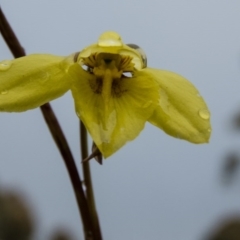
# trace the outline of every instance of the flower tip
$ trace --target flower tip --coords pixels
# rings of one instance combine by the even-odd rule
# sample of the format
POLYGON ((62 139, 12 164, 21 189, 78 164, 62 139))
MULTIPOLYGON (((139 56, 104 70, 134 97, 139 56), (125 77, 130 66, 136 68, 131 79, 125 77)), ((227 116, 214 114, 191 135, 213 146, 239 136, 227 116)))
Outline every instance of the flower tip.
POLYGON ((210 128, 208 129, 203 133, 200 133, 194 137, 193 138, 191 142, 198 144, 208 144, 210 141, 211 134, 211 130, 210 128))
POLYGON ((123 46, 123 43, 120 35, 117 33, 113 31, 107 31, 100 35, 99 39, 98 40, 98 46, 103 47, 119 47, 123 46))

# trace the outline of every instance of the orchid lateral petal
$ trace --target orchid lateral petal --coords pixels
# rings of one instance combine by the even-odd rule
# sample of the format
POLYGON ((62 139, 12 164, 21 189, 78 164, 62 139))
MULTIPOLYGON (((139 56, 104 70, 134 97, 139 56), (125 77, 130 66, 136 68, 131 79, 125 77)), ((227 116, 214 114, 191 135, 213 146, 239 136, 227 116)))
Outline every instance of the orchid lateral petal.
POLYGON ((186 140, 193 143, 204 143, 208 142, 211 134, 210 113, 206 104, 195 87, 187 80, 181 76, 172 72, 147 68, 147 69, 142 70, 153 77, 159 86, 159 101, 158 106, 149 120, 149 122, 164 130, 168 134, 174 137, 186 140))
POLYGON ((75 64, 69 71, 73 75, 72 79, 73 81, 71 89, 75 103, 75 107, 77 114, 83 122, 97 146, 105 158, 110 156, 120 148, 128 141, 135 139, 144 127, 145 123, 153 113, 158 101, 158 90, 156 82, 152 81, 147 75, 141 75, 140 71, 134 72, 132 78, 123 77, 121 80, 121 85, 122 93, 118 96, 113 96, 109 98, 107 109, 103 97, 103 96, 92 89, 95 80, 95 75, 85 71, 82 68, 79 64, 75 64))
POLYGON ((63 57, 45 54, 34 54, 8 61, 4 61, 0 62, 0 111, 11 112, 20 112, 35 108, 42 105, 47 102, 59 97, 69 90, 70 86, 69 85, 70 80, 67 71, 68 63, 65 62, 63 57))

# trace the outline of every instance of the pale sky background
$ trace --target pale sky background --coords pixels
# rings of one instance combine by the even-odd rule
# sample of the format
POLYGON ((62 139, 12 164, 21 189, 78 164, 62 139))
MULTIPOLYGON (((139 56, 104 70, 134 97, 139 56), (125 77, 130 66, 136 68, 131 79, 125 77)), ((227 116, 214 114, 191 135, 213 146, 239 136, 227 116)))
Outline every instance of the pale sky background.
MULTIPOLYGON (((50 53, 58 55, 68 55, 81 49, 96 41, 99 35, 106 30, 113 30, 119 32, 126 43, 136 43, 144 49, 148 57, 148 66, 174 71, 188 78, 199 90, 210 108, 213 132, 209 144, 196 145, 170 137, 149 123, 137 139, 129 143, 104 162, 103 166, 98 165, 95 161, 91 162, 95 194, 104 240, 147 240, 199 240, 223 217, 231 213, 240 214, 240 176, 228 189, 221 184, 220 173, 224 158, 229 151, 236 149, 240 152, 240 137, 230 126, 231 118, 240 106, 240 0, 227 1, 223 0, 123 0, 119 1, 109 0, 70 0, 66 1, 60 0, 1 0, 0 5, 27 53, 50 53)), ((51 229, 58 226, 66 226, 81 240, 82 230, 75 199, 66 169, 39 110, 37 109, 19 114, 0 113, 0 188, 11 187, 23 192, 27 197, 35 213, 38 226, 37 237, 44 240, 51 229)), ((51 103, 63 128, 79 167, 79 146, 78 119, 74 111, 74 104, 71 94, 67 93, 61 98, 51 103)), ((11 59, 12 55, 0 36, 0 60, 11 59)))

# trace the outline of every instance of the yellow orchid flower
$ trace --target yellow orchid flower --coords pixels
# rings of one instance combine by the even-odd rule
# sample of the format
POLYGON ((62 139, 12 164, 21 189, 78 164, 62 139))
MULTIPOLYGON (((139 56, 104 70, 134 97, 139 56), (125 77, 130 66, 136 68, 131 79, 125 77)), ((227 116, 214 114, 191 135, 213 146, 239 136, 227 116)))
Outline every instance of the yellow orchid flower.
POLYGON ((105 158, 113 154, 127 142, 136 138, 143 128, 147 120, 170 135, 194 143, 207 143, 211 133, 210 114, 204 101, 194 86, 180 75, 167 71, 148 68, 145 53, 136 45, 123 43, 120 36, 115 32, 105 32, 100 37, 97 43, 84 48, 81 52, 73 54, 67 57, 63 57, 45 54, 35 54, 9 61, 0 61, 0 111, 11 112, 20 112, 35 108, 62 95, 70 89, 74 98, 76 113, 83 122, 97 146, 105 158))

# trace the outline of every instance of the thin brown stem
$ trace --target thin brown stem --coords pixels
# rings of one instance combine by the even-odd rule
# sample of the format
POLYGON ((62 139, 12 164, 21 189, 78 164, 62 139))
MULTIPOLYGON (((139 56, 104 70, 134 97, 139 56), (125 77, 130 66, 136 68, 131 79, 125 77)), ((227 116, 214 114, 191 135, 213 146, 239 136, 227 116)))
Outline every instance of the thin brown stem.
MULTIPOLYGON (((49 103, 45 103, 41 108, 42 113, 50 131, 64 161, 69 174, 76 198, 81 218, 83 223, 85 238, 86 240, 93 239, 98 239, 94 231, 93 224, 89 210, 88 204, 82 187, 82 183, 78 172, 75 163, 74 159, 65 137, 56 117, 49 103)), ((12 29, 0 7, 0 31, 5 41, 12 53, 16 58, 19 57, 25 56, 25 52, 12 29)))
POLYGON ((21 46, 16 36, 6 18, 0 6, 0 32, 1 34, 15 58, 25 56, 25 52, 23 48, 21 46))
POLYGON ((56 117, 49 103, 42 105, 41 110, 49 129, 56 144, 64 161, 69 174, 74 191, 78 205, 84 228, 85 238, 87 240, 94 239, 93 221, 92 221, 88 205, 82 186, 82 182, 78 172, 71 152, 65 137, 63 133, 56 117))
MULTIPOLYGON (((89 209, 93 222, 94 231, 97 235, 97 239, 100 240, 102 239, 100 225, 96 208, 93 190, 92 181, 91 179, 90 162, 88 161, 82 163, 83 172, 84 176, 84 182, 86 189, 86 194, 89 207, 89 209)), ((85 127, 83 123, 80 120, 80 136, 81 146, 82 160, 86 159, 88 156, 88 151, 87 136, 87 132, 85 127)))

